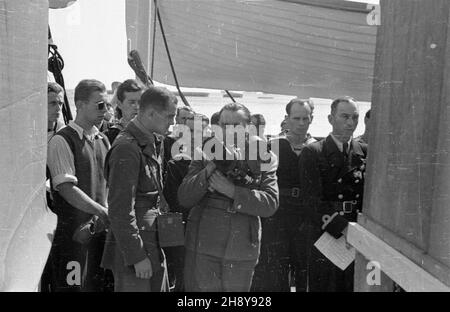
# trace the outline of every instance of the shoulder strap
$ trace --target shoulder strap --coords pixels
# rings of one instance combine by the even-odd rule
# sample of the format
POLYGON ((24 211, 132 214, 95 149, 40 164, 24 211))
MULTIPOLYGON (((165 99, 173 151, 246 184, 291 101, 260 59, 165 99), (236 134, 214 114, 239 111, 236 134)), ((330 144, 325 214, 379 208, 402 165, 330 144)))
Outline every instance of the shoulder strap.
POLYGON ((168 205, 164 195, 163 192, 162 187, 160 183, 156 177, 152 169, 151 171, 148 165, 150 161, 143 151, 143 147, 141 146, 140 145, 141 151, 141 152, 146 160, 147 165, 145 169, 146 174, 153 182, 157 187, 157 190, 160 197, 160 210, 164 210, 161 212, 167 212, 168 205))

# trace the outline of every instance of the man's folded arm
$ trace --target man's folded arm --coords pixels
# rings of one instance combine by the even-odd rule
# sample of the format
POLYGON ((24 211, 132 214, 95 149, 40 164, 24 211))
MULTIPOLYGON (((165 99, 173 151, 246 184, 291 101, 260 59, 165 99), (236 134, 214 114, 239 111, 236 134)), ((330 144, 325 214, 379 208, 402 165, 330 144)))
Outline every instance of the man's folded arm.
POLYGON ((235 188, 235 192, 233 205, 233 209, 237 212, 243 213, 255 216, 266 217, 272 216, 278 208, 279 204, 279 192, 276 173, 278 164, 277 157, 273 154, 270 165, 267 169, 267 171, 262 171, 261 184, 259 189, 253 189, 237 186, 235 188))

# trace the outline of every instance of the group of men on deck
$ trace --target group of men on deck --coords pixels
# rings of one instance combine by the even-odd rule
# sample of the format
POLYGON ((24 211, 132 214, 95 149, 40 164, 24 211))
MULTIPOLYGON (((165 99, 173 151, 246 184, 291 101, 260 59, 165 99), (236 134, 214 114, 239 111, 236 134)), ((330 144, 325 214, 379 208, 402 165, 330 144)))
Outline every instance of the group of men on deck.
POLYGON ((99 131, 107 106, 106 87, 98 80, 82 80, 75 89, 76 119, 56 132, 56 122, 62 102, 62 90, 50 82, 48 90, 49 118, 48 177, 50 181, 49 206, 59 216, 51 252, 42 280, 41 289, 55 291, 107 291, 108 272, 112 272, 114 291, 164 291, 168 277, 172 290, 179 291, 288 291, 295 285, 297 291, 353 291, 353 266, 341 271, 315 248, 314 244, 325 231, 337 239, 346 233, 348 222, 354 222, 362 207, 367 140, 366 132, 361 139, 352 138, 359 119, 358 103, 348 96, 333 100, 328 118, 333 130, 325 139, 318 141, 307 132, 313 118, 314 105, 311 100, 293 99, 286 105, 286 133, 267 142, 263 136, 264 117, 252 114, 240 103, 227 104, 212 117, 213 132, 205 138, 205 121, 188 107, 177 108, 177 98, 166 89, 157 87, 143 88, 134 80, 123 81, 116 91, 120 120, 103 133, 99 131), (166 211, 182 213, 185 226, 184 246, 160 247, 157 218, 166 211), (236 127, 245 130, 244 146, 258 146, 257 158, 251 158, 239 148, 236 136, 227 132, 236 127), (205 151, 210 147, 242 157, 238 160, 217 160, 205 151), (175 124, 190 132, 168 134, 169 127, 175 124), (258 123, 262 126, 255 132, 247 130, 258 123))

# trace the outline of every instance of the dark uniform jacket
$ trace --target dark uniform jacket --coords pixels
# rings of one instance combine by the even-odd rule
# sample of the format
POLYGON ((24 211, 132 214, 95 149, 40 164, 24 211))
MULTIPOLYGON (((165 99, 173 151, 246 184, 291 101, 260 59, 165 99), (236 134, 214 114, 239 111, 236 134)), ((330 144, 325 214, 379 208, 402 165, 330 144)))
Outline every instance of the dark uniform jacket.
POLYGON ((205 167, 207 161, 195 160, 191 162, 188 173, 180 187, 178 193, 179 202, 186 208, 191 209, 188 217, 185 248, 195 252, 228 260, 255 260, 259 257, 261 234, 261 228, 260 217, 268 217, 274 214, 278 207, 278 189, 276 173, 277 165, 276 156, 272 154, 268 171, 261 171, 261 163, 257 161, 247 161, 255 181, 251 186, 236 186, 234 200, 215 192, 208 191, 207 173, 205 167))
POLYGON ((157 242, 156 216, 160 213, 157 206, 158 196, 158 187, 151 177, 150 172, 154 174, 158 183, 161 183, 162 145, 153 134, 146 133, 146 130, 139 126, 139 122, 135 119, 128 124, 124 131, 119 134, 107 156, 105 168, 105 175, 107 179, 109 190, 108 196, 110 227, 103 257, 103 267, 110 268, 117 264, 128 266, 133 265, 149 257, 152 263, 153 268, 158 267, 161 262, 161 252, 157 242))
POLYGON ((342 230, 347 226, 349 221, 356 221, 357 213, 362 207, 365 164, 368 146, 355 140, 351 141, 348 159, 344 159, 344 155, 338 148, 332 137, 328 136, 324 140, 307 145, 302 151, 299 163, 300 176, 303 177, 300 188, 304 190, 303 194, 308 194, 305 205, 309 215, 314 223, 318 225, 318 228, 328 232, 336 238, 340 238, 342 230))

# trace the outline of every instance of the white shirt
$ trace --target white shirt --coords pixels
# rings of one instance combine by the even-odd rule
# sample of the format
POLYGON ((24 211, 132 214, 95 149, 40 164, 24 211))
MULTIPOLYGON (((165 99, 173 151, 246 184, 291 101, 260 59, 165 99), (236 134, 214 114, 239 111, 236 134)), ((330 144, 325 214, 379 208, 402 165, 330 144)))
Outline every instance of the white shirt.
MULTIPOLYGON (((334 141, 341 153, 342 151, 343 153, 343 143, 336 138, 331 132, 330 135, 334 141)), ((352 138, 352 136, 347 143, 348 143, 347 153, 347 155, 350 150, 352 138)))
MULTIPOLYGON (((51 173, 53 186, 55 190, 58 190, 57 186, 63 183, 70 182, 76 185, 78 182, 76 176, 74 160, 74 156, 66 140, 61 135, 55 135, 49 141, 47 155, 47 164, 51 173)), ((88 131, 85 130, 73 121, 70 121, 68 126, 75 130, 82 140, 83 135, 92 142, 99 133, 99 130, 94 126, 88 131)), ((105 149, 104 154, 107 154, 107 148, 102 144, 100 145, 105 149)))

